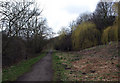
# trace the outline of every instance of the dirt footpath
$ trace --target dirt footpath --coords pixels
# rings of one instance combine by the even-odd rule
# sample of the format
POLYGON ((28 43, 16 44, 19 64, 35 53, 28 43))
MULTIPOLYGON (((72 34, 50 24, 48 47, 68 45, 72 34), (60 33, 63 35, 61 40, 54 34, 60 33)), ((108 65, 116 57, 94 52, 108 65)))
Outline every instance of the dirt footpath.
POLYGON ((52 52, 51 50, 50 52, 37 63, 34 65, 33 66, 31 71, 26 73, 17 79, 17 81, 52 81, 53 74, 52 65, 52 54, 51 56, 52 52))

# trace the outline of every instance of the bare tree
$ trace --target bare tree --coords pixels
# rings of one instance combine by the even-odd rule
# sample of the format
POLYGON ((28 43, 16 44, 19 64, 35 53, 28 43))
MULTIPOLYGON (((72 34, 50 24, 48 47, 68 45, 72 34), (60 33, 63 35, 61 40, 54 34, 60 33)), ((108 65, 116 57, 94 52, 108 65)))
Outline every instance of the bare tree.
POLYGON ((113 2, 99 2, 97 5, 96 9, 92 16, 92 19, 91 20, 96 24, 97 28, 101 31, 108 26, 112 25, 115 19, 114 12, 112 8, 113 4, 113 2))

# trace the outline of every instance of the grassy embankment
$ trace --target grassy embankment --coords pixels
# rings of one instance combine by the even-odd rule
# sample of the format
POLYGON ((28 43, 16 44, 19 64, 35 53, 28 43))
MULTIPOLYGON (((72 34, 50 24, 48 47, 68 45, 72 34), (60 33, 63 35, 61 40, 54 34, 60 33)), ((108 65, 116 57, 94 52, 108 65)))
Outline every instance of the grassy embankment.
POLYGON ((53 56, 53 66, 54 74, 53 81, 62 81, 67 80, 67 75, 66 77, 65 72, 67 72, 62 64, 61 58, 58 57, 60 56, 56 56, 61 52, 56 52, 58 51, 54 52, 52 58, 53 56))
POLYGON ((2 75, 3 73, 2 77, 2 81, 14 81, 20 76, 26 72, 30 71, 31 68, 33 64, 35 64, 37 62, 47 54, 45 53, 41 53, 43 54, 40 54, 36 57, 26 60, 21 61, 21 62, 6 69, 3 69, 2 75))
POLYGON ((106 45, 102 45, 86 49, 81 51, 75 52, 58 52, 54 53, 53 57, 53 61, 54 77, 53 81, 118 81, 120 74, 119 67, 120 69, 120 64, 118 64, 118 58, 120 58, 120 56, 118 56, 118 44, 116 43, 111 43, 113 44, 106 45))

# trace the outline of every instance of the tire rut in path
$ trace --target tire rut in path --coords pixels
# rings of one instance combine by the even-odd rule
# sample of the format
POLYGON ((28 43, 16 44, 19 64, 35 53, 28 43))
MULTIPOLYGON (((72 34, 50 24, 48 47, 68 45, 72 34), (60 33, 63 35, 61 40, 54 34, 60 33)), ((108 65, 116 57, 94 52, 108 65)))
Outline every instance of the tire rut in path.
POLYGON ((52 52, 51 50, 49 53, 38 62, 34 65, 33 66, 30 72, 28 72, 18 78, 17 81, 52 81, 53 74, 52 65, 52 54, 51 56, 52 52))

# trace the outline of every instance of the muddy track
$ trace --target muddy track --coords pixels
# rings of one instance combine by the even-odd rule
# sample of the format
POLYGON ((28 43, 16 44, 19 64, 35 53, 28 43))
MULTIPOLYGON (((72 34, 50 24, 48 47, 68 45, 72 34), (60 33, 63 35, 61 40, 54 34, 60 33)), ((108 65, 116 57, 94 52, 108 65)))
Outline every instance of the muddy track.
POLYGON ((28 72, 23 75, 16 80, 17 81, 52 81, 53 74, 52 65, 52 54, 51 56, 52 52, 51 50, 50 52, 37 63, 34 65, 33 66, 30 72, 28 72))

